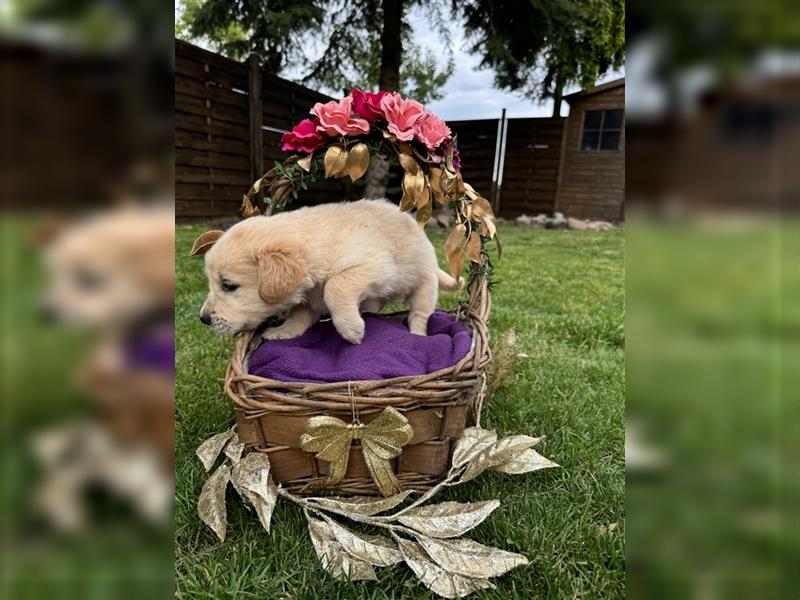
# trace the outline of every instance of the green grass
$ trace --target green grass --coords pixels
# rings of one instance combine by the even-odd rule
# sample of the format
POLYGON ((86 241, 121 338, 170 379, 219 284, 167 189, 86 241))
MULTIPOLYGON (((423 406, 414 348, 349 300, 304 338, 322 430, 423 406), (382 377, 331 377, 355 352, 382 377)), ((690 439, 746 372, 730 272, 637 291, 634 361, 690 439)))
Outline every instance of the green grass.
MULTIPOLYGON (((528 355, 484 411, 483 426, 504 433, 547 434, 540 451, 564 467, 516 477, 492 472, 442 494, 439 500, 501 500, 502 506, 468 536, 482 543, 525 554, 532 562, 496 580, 497 588, 476 594, 475 598, 621 598, 625 597, 624 527, 624 233, 526 230, 503 224, 500 229, 505 254, 497 262, 491 330, 495 337, 511 326, 516 328, 520 352, 528 355)), ((230 496, 228 538, 221 544, 196 516, 196 501, 206 476, 193 451, 203 440, 233 423, 233 412, 223 393, 223 376, 233 342, 206 329, 197 318, 206 290, 201 261, 187 257, 188 249, 201 228, 178 228, 177 265, 177 317, 176 516, 175 537, 177 595, 182 598, 336 599, 433 598, 403 565, 377 570, 379 582, 341 583, 321 571, 298 508, 279 501, 268 536, 257 520, 230 496)), ((436 248, 442 248, 444 235, 431 234, 436 248)), ((444 295, 441 304, 452 305, 456 298, 444 295)))

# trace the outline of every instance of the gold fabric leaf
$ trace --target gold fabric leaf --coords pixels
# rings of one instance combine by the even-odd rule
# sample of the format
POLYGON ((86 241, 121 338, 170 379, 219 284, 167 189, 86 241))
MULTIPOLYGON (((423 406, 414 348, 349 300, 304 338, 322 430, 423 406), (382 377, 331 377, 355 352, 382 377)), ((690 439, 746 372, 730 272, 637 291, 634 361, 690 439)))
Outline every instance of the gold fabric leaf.
POLYGON ((380 535, 369 535, 353 532, 340 525, 331 519, 326 517, 331 532, 338 543, 353 557, 376 566, 389 566, 401 562, 403 558, 395 543, 390 539, 380 535))
POLYGON ((488 200, 479 196, 472 201, 472 216, 475 220, 480 221, 485 217, 494 218, 494 212, 488 200))
POLYGON ((323 416, 312 417, 306 422, 305 433, 300 436, 300 446, 304 451, 316 453, 316 458, 329 462, 330 468, 329 476, 325 482, 326 486, 335 485, 341 481, 346 472, 351 442, 360 439, 364 458, 373 479, 382 495, 388 497, 399 493, 403 490, 392 470, 389 460, 400 455, 402 448, 413 438, 413 430, 404 416, 392 407, 387 407, 377 418, 367 425, 360 423, 347 423, 335 417, 323 416))
POLYGON ((404 183, 400 185, 402 185, 403 195, 400 203, 400 207, 401 212, 405 212, 411 210, 415 205, 415 200, 412 196, 407 193, 405 187, 404 183))
POLYGON ((435 200, 439 203, 444 205, 449 203, 449 199, 445 194, 442 178, 443 174, 443 169, 436 167, 430 168, 428 177, 431 189, 435 200))
POLYGON ((309 172, 311 167, 311 163, 313 159, 313 154, 310 154, 305 157, 298 159, 297 163, 301 168, 307 172, 309 172))
POLYGON ((501 464, 492 468, 493 470, 509 474, 521 474, 543 469, 550 468, 559 467, 560 465, 542 456, 532 449, 527 449, 522 453, 509 461, 501 464))
POLYGON ((213 436, 204 441, 197 449, 196 454, 202 463, 206 471, 210 471, 217 459, 220 453, 229 441, 236 435, 235 431, 232 427, 231 429, 213 436))
POLYGON ((386 498, 378 498, 366 496, 344 497, 322 497, 308 498, 309 501, 313 502, 321 507, 356 515, 371 516, 390 510, 400 505, 414 490, 407 490, 386 498))
POLYGON ((225 498, 227 485, 230 480, 231 471, 228 465, 223 464, 209 477, 203 487, 198 500, 198 514, 203 522, 210 527, 221 541, 225 540, 227 524, 227 516, 225 498))
POLYGON ((463 224, 458 224, 450 233, 446 239, 444 248, 445 254, 451 274, 457 279, 460 278, 463 267, 464 259, 464 250, 460 247, 464 241, 467 227, 463 224))
POLYGON ((406 173, 415 176, 422 173, 418 162, 411 156, 407 154, 403 153, 399 153, 398 156, 399 161, 403 168, 406 173))
POLYGON ((481 233, 484 237, 488 237, 489 239, 493 239, 496 234, 496 226, 492 217, 485 216, 482 219, 480 226, 481 233))
POLYGON ((247 218, 262 214, 258 207, 253 204, 249 196, 245 194, 243 198, 242 204, 239 211, 242 217, 247 218))
POLYGON ((236 464, 232 471, 231 479, 236 489, 255 509, 259 519, 266 532, 270 531, 271 518, 278 496, 277 488, 269 475, 270 471, 270 463, 266 454, 254 451, 248 454, 236 464))
POLYGON ((452 467, 456 468, 466 464, 479 454, 484 450, 494 444, 497 440, 497 436, 494 431, 486 430, 479 427, 471 427, 465 429, 461 437, 458 441, 455 447, 452 458, 452 467))
POLYGON ((450 272, 455 279, 460 279, 463 268, 465 257, 464 249, 458 248, 448 257, 448 265, 450 272))
POLYGON ((213 230, 212 231, 208 231, 200 235, 194 242, 190 251, 190 256, 200 255, 204 255, 224 233, 222 230, 213 230))
POLYGON ((438 565, 432 562, 420 545, 412 541, 399 538, 398 543, 406 563, 424 585, 436 594, 445 598, 460 598, 479 590, 495 587, 489 581, 456 574, 449 573, 438 565))
POLYGON ((367 580, 377 580, 373 567, 368 563, 355 558, 348 554, 336 540, 327 522, 314 518, 307 515, 309 532, 314 549, 324 569, 337 579, 348 581, 367 580))
POLYGON ((464 190, 467 196, 473 201, 480 197, 480 196, 475 190, 469 183, 463 183, 464 190))
POLYGON ((417 540, 431 558, 441 567, 448 572, 481 579, 500 576, 515 567, 528 564, 528 559, 522 555, 483 545, 468 539, 435 539, 418 535, 417 540))
POLYGON ((429 202, 423 206, 417 209, 415 217, 417 222, 419 226, 424 228, 428 222, 432 215, 432 204, 433 203, 429 202))
POLYGON ((475 527, 488 517, 501 504, 496 500, 481 502, 469 503, 447 502, 431 505, 416 507, 398 516, 397 520, 411 528, 430 537, 445 538, 460 536, 475 527))
POLYGON ((413 202, 415 206, 419 206, 419 198, 424 195, 425 189, 425 175, 421 172, 414 174, 406 172, 403 177, 403 189, 406 195, 408 195, 413 202))
POLYGON ((361 178, 366 172, 369 166, 370 160, 369 150, 366 144, 362 143, 357 143, 349 149, 344 171, 351 179, 351 181, 355 181, 361 178))
POLYGON ((514 370, 519 361, 515 329, 513 327, 506 330, 500 337, 492 350, 492 359, 486 370, 486 386, 485 397, 490 400, 503 382, 514 370))
POLYGON ((418 209, 424 208, 428 208, 432 212, 431 190, 427 179, 423 174, 423 188, 421 193, 417 195, 416 201, 416 205, 418 209))
POLYGON ((521 435, 517 435, 504 438, 496 442, 482 451, 477 455, 471 459, 461 477, 461 481, 469 481, 487 469, 506 463, 519 456, 527 449, 539 442, 542 438, 533 438, 529 436, 521 435))
POLYGON ((347 162, 348 154, 347 150, 343 147, 338 145, 334 145, 329 147, 324 156, 324 165, 326 178, 338 176, 341 174, 344 169, 347 162))
POLYGON ((464 252, 466 258, 475 263, 480 263, 481 248, 480 239, 480 235, 474 231, 470 235, 467 244, 465 245, 464 252))

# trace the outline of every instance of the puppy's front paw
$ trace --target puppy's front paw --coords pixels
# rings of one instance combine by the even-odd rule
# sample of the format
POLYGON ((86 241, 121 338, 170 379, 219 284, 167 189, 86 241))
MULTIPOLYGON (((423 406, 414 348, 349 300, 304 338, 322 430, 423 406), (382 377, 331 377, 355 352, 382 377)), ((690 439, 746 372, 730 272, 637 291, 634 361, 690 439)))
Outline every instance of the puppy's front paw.
POLYGON ((365 324, 362 318, 357 320, 338 321, 334 320, 334 325, 336 329, 343 338, 349 342, 356 345, 360 344, 363 340, 365 331, 365 324))

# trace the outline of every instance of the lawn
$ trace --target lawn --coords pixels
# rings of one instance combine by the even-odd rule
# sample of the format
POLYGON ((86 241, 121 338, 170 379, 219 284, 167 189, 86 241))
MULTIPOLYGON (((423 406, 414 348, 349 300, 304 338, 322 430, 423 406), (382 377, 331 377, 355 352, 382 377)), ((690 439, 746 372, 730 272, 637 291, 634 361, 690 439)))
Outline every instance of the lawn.
MULTIPOLYGON (((467 536, 481 543, 525 554, 532 562, 494 581, 498 587, 474 595, 478 598, 621 598, 625 597, 624 520, 624 232, 586 232, 522 229, 502 223, 503 257, 497 261, 491 329, 493 337, 514 326, 523 358, 519 367, 505 382, 483 414, 483 426, 504 433, 547 434, 547 441, 536 449, 564 467, 516 477, 492 472, 442 494, 438 500, 478 501, 498 498, 503 505, 467 536)), ((237 501, 229 502, 228 540, 221 544, 196 515, 196 500, 207 476, 193 453, 201 441, 233 424, 233 412, 223 393, 223 376, 233 340, 212 333, 199 322, 198 314, 206 289, 201 260, 187 257, 192 240, 204 229, 179 226, 177 242, 176 320, 178 344, 177 367, 175 560, 177 596, 182 598, 337 599, 432 598, 403 564, 377 570, 379 582, 342 583, 324 574, 315 556, 302 516, 296 506, 279 501, 269 535, 237 501)), ((438 250, 443 246, 444 234, 432 233, 431 238, 438 250)), ((441 305, 450 306, 457 300, 451 295, 443 295, 441 305)))

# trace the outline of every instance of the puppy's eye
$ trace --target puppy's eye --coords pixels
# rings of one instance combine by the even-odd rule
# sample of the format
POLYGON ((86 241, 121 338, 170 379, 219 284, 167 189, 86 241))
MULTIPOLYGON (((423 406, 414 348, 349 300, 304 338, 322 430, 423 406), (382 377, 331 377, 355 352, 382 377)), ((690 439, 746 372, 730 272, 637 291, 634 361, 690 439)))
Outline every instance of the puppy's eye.
POLYGON ((239 288, 240 286, 241 285, 228 281, 224 280, 221 282, 221 286, 224 292, 232 292, 239 288))

